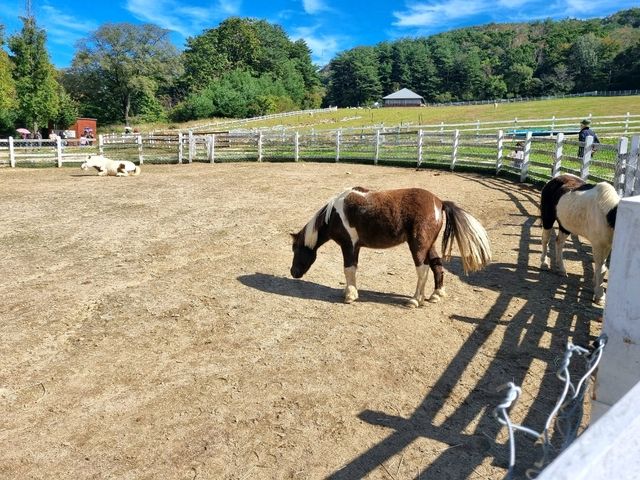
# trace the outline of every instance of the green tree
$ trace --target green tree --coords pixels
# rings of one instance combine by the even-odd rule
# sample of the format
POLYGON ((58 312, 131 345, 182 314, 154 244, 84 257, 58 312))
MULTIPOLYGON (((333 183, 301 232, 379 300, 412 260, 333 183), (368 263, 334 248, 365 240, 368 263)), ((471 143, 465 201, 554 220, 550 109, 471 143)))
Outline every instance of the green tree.
POLYGON ((14 125, 16 109, 17 107, 15 83, 12 76, 13 66, 7 54, 2 48, 4 44, 3 27, 4 26, 0 25, 0 133, 6 134, 12 132, 14 125))
POLYGON ((94 111, 102 121, 123 120, 128 126, 133 115, 142 115, 147 121, 162 114, 162 108, 156 96, 161 88, 170 85, 182 71, 179 54, 169 39, 169 31, 152 24, 136 25, 128 23, 104 24, 81 42, 72 62, 72 66, 66 77, 66 83, 73 97, 79 101, 83 111, 94 111))
POLYGON ((20 32, 10 37, 8 44, 12 53, 11 58, 14 65, 13 74, 18 105, 17 119, 34 132, 40 128, 55 120, 59 112, 59 100, 58 96, 59 86, 56 80, 55 71, 45 47, 46 35, 45 31, 37 26, 34 16, 22 17, 23 26, 20 32))

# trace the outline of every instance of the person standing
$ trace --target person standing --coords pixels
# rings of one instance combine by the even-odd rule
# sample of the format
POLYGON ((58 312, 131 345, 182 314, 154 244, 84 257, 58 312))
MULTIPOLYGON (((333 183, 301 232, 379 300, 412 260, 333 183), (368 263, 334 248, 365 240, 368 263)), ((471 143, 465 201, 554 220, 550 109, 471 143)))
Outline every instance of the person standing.
MULTIPOLYGON (((578 134, 578 140, 581 142, 586 142, 587 137, 593 137, 593 143, 600 143, 600 142, 595 132, 590 128, 591 120, 587 119, 583 119, 581 122, 581 128, 578 134)), ((578 157, 583 159, 584 151, 584 146, 580 146, 578 150, 578 157)), ((593 148, 592 153, 596 150, 593 148)))

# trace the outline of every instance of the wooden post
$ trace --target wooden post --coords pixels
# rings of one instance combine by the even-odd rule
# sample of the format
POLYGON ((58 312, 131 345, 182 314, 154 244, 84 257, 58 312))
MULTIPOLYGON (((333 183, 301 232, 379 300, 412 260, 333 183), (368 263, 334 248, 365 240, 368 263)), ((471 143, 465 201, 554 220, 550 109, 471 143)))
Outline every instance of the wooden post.
POLYGON ((183 134, 182 132, 178 132, 178 163, 181 164, 183 163, 183 134))
POLYGON ((564 133, 561 132, 557 134, 555 148, 553 156, 553 162, 551 174, 552 177, 556 177, 560 173, 561 161, 563 153, 564 133))
POLYGON ((532 133, 530 130, 526 135, 523 155, 523 159, 521 169, 520 181, 523 182, 525 181, 528 175, 529 164, 530 160, 530 155, 532 139, 532 133))
POLYGON ((258 132, 258 143, 257 147, 258 151, 258 162, 262 162, 263 158, 263 134, 260 130, 260 132, 258 132))
POLYGON ((62 167, 62 142, 60 137, 56 135, 56 147, 57 161, 57 165, 58 167, 62 167))
POLYGON ((143 149, 142 136, 138 135, 136 139, 136 142, 138 146, 138 160, 140 165, 143 165, 144 161, 143 154, 143 149))
POLYGON ((423 156, 423 130, 419 128, 418 135, 418 150, 417 167, 419 168, 422 162, 423 156))
POLYGON ((294 161, 297 162, 299 161, 299 132, 297 131, 295 132, 294 141, 294 161))
POLYGON ((555 115, 552 116, 551 127, 551 132, 553 132, 555 128, 555 123, 556 119, 555 115))
POLYGON ((336 163, 339 162, 340 156, 340 144, 341 132, 339 129, 336 134, 336 163))
POLYGON ((504 134, 503 130, 499 130, 497 136, 497 148, 496 171, 496 175, 501 171, 503 164, 503 152, 504 138, 504 134))
POLYGON ((589 169, 593 148, 593 136, 587 136, 584 143, 583 156, 581 160, 581 164, 580 177, 586 181, 588 177, 589 173, 589 169))
POLYGON ((16 166, 16 162, 14 145, 14 141, 13 137, 10 136, 8 139, 9 148, 10 166, 13 168, 17 167, 16 166))
POLYGON ((459 145, 460 133, 458 129, 457 128, 454 132, 451 159, 451 164, 450 169, 453 171, 455 167, 455 164, 457 160, 458 146, 459 145))
POLYGON ((207 149, 207 153, 208 159, 210 163, 214 163, 215 161, 215 134, 212 134, 208 136, 207 149))
POLYGON ((188 162, 190 165, 193 161, 193 159, 195 148, 193 132, 192 130, 189 130, 188 135, 188 162))
POLYGON ((103 134, 99 134, 98 137, 98 151, 99 155, 104 155, 104 138, 103 134))
POLYGON ((375 141, 375 148, 374 165, 378 164, 379 155, 380 141, 380 129, 376 130, 375 141))
POLYGON ((628 151, 628 137, 621 137, 618 142, 617 147, 617 155, 613 183, 614 187, 620 196, 623 196, 624 192, 624 180, 626 176, 625 172, 626 170, 626 162, 628 151))

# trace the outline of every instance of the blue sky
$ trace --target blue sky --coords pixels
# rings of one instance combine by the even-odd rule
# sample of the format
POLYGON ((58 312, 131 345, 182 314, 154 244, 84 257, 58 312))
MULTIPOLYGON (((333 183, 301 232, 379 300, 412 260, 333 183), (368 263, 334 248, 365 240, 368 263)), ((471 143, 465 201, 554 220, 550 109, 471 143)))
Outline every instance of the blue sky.
MULTIPOLYGON (((311 48, 314 63, 324 65, 338 52, 362 45, 373 45, 382 41, 432 34, 465 26, 550 18, 554 19, 603 17, 620 10, 640 5, 640 1, 584 0, 555 1, 551 0, 286 0, 191 0, 187 3, 183 0, 97 0, 86 2, 63 0, 30 0, 39 25, 47 30, 49 52, 53 63, 58 67, 68 67, 73 57, 76 42, 107 22, 153 23, 171 31, 172 42, 181 50, 187 37, 200 34, 203 30, 216 27, 221 21, 231 16, 255 17, 281 25, 292 40, 303 38, 311 48)), ((5 36, 19 31, 21 24, 19 17, 25 13, 25 0, 0 0, 0 24, 5 25, 5 36)))

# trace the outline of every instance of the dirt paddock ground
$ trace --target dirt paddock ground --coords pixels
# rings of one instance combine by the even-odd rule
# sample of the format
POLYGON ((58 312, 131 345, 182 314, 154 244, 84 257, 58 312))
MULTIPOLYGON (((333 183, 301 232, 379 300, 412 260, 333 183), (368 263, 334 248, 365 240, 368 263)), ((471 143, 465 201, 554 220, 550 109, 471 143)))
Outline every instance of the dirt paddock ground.
MULTIPOLYGON (((601 310, 592 306, 590 247, 573 240, 567 251, 568 279, 538 270, 540 247, 536 189, 489 176, 359 165, 245 163, 241 164, 143 166, 141 177, 101 177, 75 169, 0 169, 0 479, 428 479, 503 478, 507 462, 506 435, 491 415, 504 396, 496 389, 509 380, 523 386, 523 395, 513 411, 513 419, 540 430, 560 391, 553 361, 562 355, 567 339, 585 345, 599 333, 601 310), (350 305, 342 304, 343 273, 340 250, 333 242, 321 248, 316 263, 301 281, 290 278, 291 251, 289 233, 300 229, 330 197, 355 184, 372 188, 421 186, 468 209, 488 229, 495 261, 482 272, 464 277, 457 257, 445 265, 446 301, 410 310, 403 305, 415 289, 416 274, 406 245, 383 251, 362 250, 358 275, 360 300, 350 305)), ((539 453, 525 437, 519 437, 519 461, 534 461, 539 453)), ((426 291, 434 289, 431 274, 426 291)))

